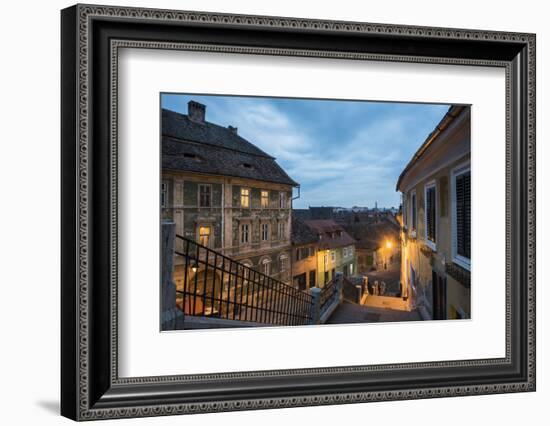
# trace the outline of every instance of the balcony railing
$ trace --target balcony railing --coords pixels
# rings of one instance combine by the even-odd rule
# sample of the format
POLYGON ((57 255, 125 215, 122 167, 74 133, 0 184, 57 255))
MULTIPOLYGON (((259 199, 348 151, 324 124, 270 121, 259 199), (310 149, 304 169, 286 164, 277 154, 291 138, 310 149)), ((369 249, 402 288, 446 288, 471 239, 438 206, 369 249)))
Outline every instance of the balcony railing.
POLYGON ((183 279, 177 280, 176 303, 179 309, 186 315, 276 325, 303 325, 311 322, 312 296, 247 266, 203 245, 177 234, 174 254, 182 259, 183 279))

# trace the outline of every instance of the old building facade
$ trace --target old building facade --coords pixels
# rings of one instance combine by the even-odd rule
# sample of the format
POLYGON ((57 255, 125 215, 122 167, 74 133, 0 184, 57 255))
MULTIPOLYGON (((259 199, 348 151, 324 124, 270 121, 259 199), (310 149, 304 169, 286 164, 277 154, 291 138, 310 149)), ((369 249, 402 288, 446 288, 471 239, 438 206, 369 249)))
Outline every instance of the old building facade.
MULTIPOLYGON (((162 155, 161 212, 162 218, 174 221, 176 225, 176 234, 183 236, 286 283, 290 282, 292 189, 297 185, 276 162, 274 158, 240 136, 236 128, 219 126, 205 120, 206 106, 191 100, 186 115, 167 110, 162 110, 162 155)), ((174 279, 177 288, 183 287, 184 269, 182 259, 175 256, 174 279)))
POLYGON ((318 234, 305 224, 303 221, 293 217, 292 222, 292 269, 293 283, 295 287, 304 290, 317 286, 317 254, 319 251, 319 239, 318 234))
POLYGON ((452 106, 438 125, 415 154, 398 179, 397 188, 403 195, 401 243, 402 254, 401 271, 402 284, 406 284, 406 294, 428 319, 453 319, 470 318, 471 225, 470 158, 470 107, 452 106))
POLYGON ((316 258, 316 286, 322 288, 337 275, 335 273, 341 273, 345 276, 354 276, 357 272, 355 241, 344 229, 341 225, 337 224, 334 220, 322 220, 310 220, 304 221, 304 224, 317 235, 318 242, 317 244, 318 248, 316 258))

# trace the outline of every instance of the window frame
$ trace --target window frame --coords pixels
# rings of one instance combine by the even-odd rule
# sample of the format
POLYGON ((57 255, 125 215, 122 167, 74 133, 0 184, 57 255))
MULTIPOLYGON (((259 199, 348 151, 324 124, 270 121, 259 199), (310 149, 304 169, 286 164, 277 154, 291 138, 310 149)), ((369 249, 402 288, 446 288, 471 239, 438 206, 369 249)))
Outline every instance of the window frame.
POLYGON ((260 262, 261 271, 264 275, 269 276, 270 276, 272 259, 267 258, 263 258, 260 262))
POLYGON ((279 273, 281 273, 288 272, 290 269, 290 262, 288 262, 289 259, 288 255, 285 254, 281 254, 279 257, 279 273), (283 267, 283 266, 285 266, 284 270, 283 267))
POLYGON ((270 240, 270 236, 269 223, 265 222, 262 222, 260 225, 260 239, 262 242, 266 242, 270 240), (265 239, 264 236, 264 227, 266 231, 265 235, 265 239))
POLYGON ((160 200, 161 208, 166 208, 167 206, 167 202, 166 204, 168 192, 168 186, 167 182, 161 182, 161 187, 160 200))
POLYGON ((198 207, 201 208, 211 208, 212 206, 212 185, 210 184, 199 183, 198 186, 197 196, 198 198, 198 207), (201 203, 201 188, 208 188, 209 194, 209 205, 204 207, 201 203))
POLYGON ((260 189, 260 205, 262 209, 266 209, 269 208, 269 196, 270 198, 269 190, 260 189), (266 196, 264 198, 264 194, 265 192, 266 196), (266 201, 265 205, 264 206, 264 201, 266 201))
MULTIPOLYGON (((410 221, 411 223, 409 227, 410 236, 415 237, 417 236, 418 220, 418 205, 417 198, 416 189, 410 190, 410 221)), ((437 232, 436 235, 437 238, 437 232)))
MULTIPOLYGON (((457 224, 456 201, 456 177, 469 172, 471 176, 471 169, 470 162, 468 161, 453 168, 450 173, 451 189, 451 255, 453 263, 470 271, 471 269, 471 252, 472 248, 470 246, 470 257, 469 259, 457 253, 458 248, 457 233, 457 224)), ((472 232, 471 227, 471 216, 470 219, 470 245, 471 243, 471 236, 472 232)), ((471 203, 471 182, 470 184, 470 203, 471 203)), ((470 206, 470 213, 472 209, 471 205, 470 206)))
POLYGON ((438 226, 438 194, 437 187, 435 179, 428 182, 424 185, 424 240, 426 244, 430 248, 435 251, 437 250, 437 240, 438 234, 437 230, 438 226), (428 214, 427 207, 428 199, 427 192, 432 188, 434 188, 434 235, 434 242, 428 238, 428 214))
POLYGON ((241 223, 240 226, 240 233, 239 237, 240 245, 246 245, 250 244, 250 224, 248 223, 241 223), (246 227, 246 234, 244 231, 244 227, 246 227), (246 242, 244 239, 245 234, 246 236, 246 242))
POLYGON ((240 190, 240 208, 246 208, 246 209, 250 208, 250 197, 251 189, 248 187, 241 187, 240 190), (247 201, 246 200, 246 205, 243 204, 243 197, 245 197, 247 201), (246 191, 246 195, 243 194, 244 191, 246 191))
POLYGON ((278 240, 284 240, 285 238, 285 221, 283 220, 279 220, 277 223, 277 236, 278 240))
POLYGON ((213 226, 210 224, 198 224, 197 229, 197 242, 205 247, 211 248, 212 247, 213 235, 213 226), (207 244, 203 244, 201 240, 201 228, 205 228, 209 229, 208 238, 207 244))
POLYGON ((287 197, 285 192, 284 191, 280 191, 279 194, 279 208, 282 209, 286 209, 287 207, 287 197))

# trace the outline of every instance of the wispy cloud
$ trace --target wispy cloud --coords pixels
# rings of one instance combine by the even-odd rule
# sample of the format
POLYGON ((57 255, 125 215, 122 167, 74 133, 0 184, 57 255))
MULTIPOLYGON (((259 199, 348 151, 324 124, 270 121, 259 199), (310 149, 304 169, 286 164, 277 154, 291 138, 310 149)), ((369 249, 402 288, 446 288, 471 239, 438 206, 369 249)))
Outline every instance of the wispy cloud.
POLYGON ((394 191, 397 177, 411 157, 447 110, 448 105, 409 104, 337 101, 297 100, 264 98, 209 96, 164 95, 162 101, 163 107, 186 113, 188 99, 194 99, 207 105, 207 120, 223 126, 232 125, 239 128, 239 134, 269 154, 274 156, 291 177, 301 184, 301 197, 295 203, 295 207, 306 207, 310 205, 361 206, 373 206, 376 201, 379 206, 398 206, 400 196, 394 191))

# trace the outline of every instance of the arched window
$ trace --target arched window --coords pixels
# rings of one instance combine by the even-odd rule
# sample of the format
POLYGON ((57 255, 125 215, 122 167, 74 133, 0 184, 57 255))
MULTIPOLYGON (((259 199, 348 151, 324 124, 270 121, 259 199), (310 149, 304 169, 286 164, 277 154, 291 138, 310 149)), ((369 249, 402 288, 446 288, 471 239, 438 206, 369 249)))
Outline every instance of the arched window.
POLYGON ((260 263, 261 268, 261 272, 266 275, 270 275, 270 271, 271 261, 269 258, 264 258, 260 263))

